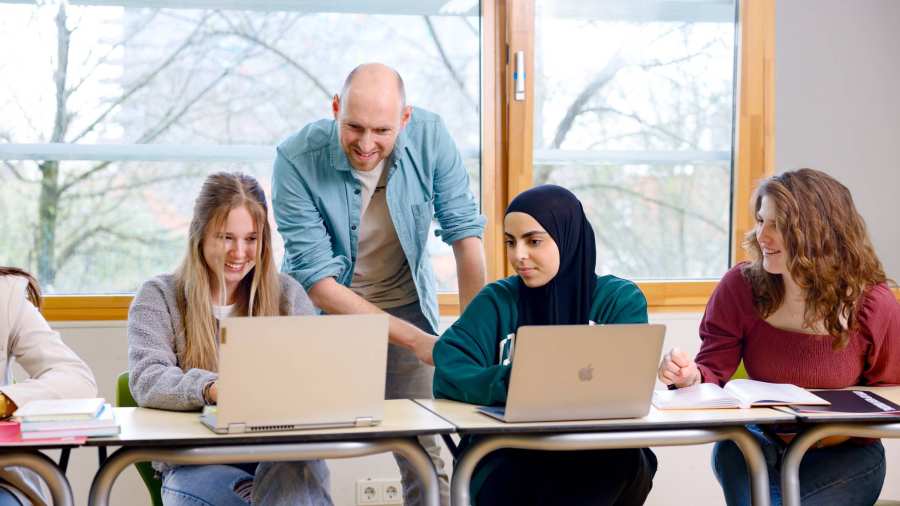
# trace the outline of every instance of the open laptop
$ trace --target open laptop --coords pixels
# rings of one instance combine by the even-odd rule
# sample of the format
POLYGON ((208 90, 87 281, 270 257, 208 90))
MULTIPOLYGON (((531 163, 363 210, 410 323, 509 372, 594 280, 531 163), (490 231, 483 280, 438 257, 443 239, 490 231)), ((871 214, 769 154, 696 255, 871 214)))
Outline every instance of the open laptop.
POLYGON ((388 337, 388 315, 321 315, 323 316, 233 317, 223 319, 220 326, 218 404, 215 409, 206 409, 201 417, 202 422, 216 433, 237 433, 347 426, 366 426, 380 423, 383 417, 388 337))
POLYGON ((659 324, 621 324, 607 325, 522 326, 518 330, 512 352, 512 366, 506 407, 483 407, 478 410, 506 422, 563 421, 617 418, 633 418, 645 416, 649 410, 666 327, 659 324))

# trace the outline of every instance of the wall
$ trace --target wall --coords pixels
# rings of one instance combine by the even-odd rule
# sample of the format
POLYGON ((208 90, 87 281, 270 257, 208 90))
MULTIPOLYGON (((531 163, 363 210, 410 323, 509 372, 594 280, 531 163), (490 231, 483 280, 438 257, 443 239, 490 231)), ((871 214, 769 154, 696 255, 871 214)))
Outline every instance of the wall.
POLYGON ((849 2, 842 0, 792 0, 776 2, 775 101, 775 160, 778 171, 804 167, 819 168, 831 174, 850 188, 859 210, 865 218, 876 249, 889 277, 900 280, 900 227, 896 224, 900 211, 900 101, 897 96, 900 79, 900 31, 900 3, 895 0, 869 0, 849 2))
MULTIPOLYGON (((723 498, 709 466, 711 445, 655 449, 660 461, 660 467, 647 505, 662 506, 676 503, 705 505, 722 504, 723 498)), ((54 326, 61 331, 65 341, 91 365, 97 378, 101 395, 110 400, 114 399, 114 385, 116 376, 127 368, 125 322, 99 323, 61 323, 54 326)), ((398 478, 399 474, 392 458, 386 454, 364 458, 328 461, 332 474, 332 488, 336 506, 355 506, 355 481, 364 478, 398 478)), ((658 314, 651 317, 652 322, 667 324, 666 350, 676 345, 690 353, 695 353, 700 345, 696 332, 700 314, 658 314)), ((75 493, 76 504, 86 504, 90 481, 97 468, 97 450, 83 448, 73 451, 68 474, 75 493)), ((117 481, 112 493, 112 505, 136 505, 149 504, 144 487, 133 468, 129 468, 117 481)), ((888 449, 889 469, 900 469, 900 441, 890 441, 885 445, 888 449)), ((900 498, 900 479, 886 484, 884 496, 900 498)), ((444 320, 442 327, 450 322, 444 320)))

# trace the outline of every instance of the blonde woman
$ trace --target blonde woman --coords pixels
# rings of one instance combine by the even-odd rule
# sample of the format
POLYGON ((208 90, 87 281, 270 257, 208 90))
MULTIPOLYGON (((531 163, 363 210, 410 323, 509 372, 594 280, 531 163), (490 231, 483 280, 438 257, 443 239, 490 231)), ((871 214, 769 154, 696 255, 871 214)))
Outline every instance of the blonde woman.
MULTIPOLYGON (((278 274, 274 264, 267 206, 263 190, 254 178, 241 174, 216 173, 207 178, 196 201, 189 231, 188 248, 180 267, 172 274, 160 275, 144 283, 132 302, 128 321, 130 388, 138 404, 145 407, 174 410, 194 410, 217 402, 217 321, 228 316, 263 316, 313 314, 314 308, 301 286, 289 276, 278 274)), ((254 504, 331 504, 328 469, 322 461, 281 463, 254 463, 231 465, 176 466, 154 462, 154 467, 161 473, 163 502, 168 506, 205 504, 219 506, 254 504)))
MULTIPOLYGON (((18 408, 33 400, 96 397, 97 389, 93 374, 84 362, 62 342, 59 334, 51 329, 38 310, 41 302, 40 291, 34 278, 25 271, 10 267, 0 267, 0 366, 0 383, 0 417, 7 418, 18 408), (10 365, 14 360, 29 374, 28 378, 12 384, 12 370, 10 365)), ((38 477, 31 471, 18 468, 0 469, 0 506, 27 504, 49 504, 49 498, 41 486, 38 477)))

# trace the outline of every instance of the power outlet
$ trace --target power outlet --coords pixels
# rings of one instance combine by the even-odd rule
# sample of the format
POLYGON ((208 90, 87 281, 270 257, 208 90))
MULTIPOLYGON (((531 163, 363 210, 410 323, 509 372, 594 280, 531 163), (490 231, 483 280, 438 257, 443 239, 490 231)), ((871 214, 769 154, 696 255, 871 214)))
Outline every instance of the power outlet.
POLYGON ((377 479, 367 478, 357 481, 357 506, 377 505, 379 506, 398 505, 403 505, 402 485, 399 479, 377 479))
POLYGON ((382 505, 382 495, 383 485, 372 479, 357 480, 357 505, 382 505))
POLYGON ((400 480, 383 480, 382 497, 382 504, 387 505, 401 505, 403 502, 402 486, 400 480))

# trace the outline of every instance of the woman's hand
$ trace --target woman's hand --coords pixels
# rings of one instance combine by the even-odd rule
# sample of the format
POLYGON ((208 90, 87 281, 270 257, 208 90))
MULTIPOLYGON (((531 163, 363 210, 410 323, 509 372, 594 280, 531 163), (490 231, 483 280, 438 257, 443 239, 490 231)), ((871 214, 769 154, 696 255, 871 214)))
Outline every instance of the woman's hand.
POLYGON ((665 354, 659 365, 658 374, 660 381, 667 385, 674 385, 679 388, 691 386, 701 382, 702 378, 698 367, 688 354, 675 347, 665 354))

